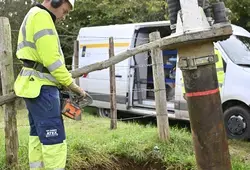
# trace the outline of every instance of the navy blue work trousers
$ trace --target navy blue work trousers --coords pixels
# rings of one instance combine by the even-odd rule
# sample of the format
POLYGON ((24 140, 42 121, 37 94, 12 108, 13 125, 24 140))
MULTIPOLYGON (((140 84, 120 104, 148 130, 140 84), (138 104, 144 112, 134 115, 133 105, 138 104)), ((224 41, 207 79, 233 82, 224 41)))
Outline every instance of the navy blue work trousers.
POLYGON ((40 140, 40 142, 44 145, 50 145, 62 143, 65 139, 65 131, 62 117, 61 112, 60 100, 59 91, 57 87, 53 86, 42 86, 40 93, 40 95, 36 98, 24 98, 29 114, 28 114, 30 126, 30 136, 38 136, 40 140))

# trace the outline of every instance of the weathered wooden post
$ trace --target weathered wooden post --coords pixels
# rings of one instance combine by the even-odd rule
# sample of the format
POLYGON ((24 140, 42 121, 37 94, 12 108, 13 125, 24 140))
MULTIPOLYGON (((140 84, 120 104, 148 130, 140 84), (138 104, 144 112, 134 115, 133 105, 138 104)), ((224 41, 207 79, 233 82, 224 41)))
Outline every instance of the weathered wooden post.
MULTIPOLYGON (((193 139, 194 147, 198 170, 232 170, 227 139, 224 126, 222 106, 218 85, 215 63, 217 62, 216 56, 214 54, 214 46, 213 41, 203 38, 203 42, 198 42, 188 43, 177 48, 179 58, 178 65, 182 71, 183 76, 188 107, 193 139)), ((198 5, 197 0, 180 0, 181 12, 178 14, 177 19, 176 33, 184 35, 185 34, 197 31, 203 31, 211 29, 210 25, 207 20, 204 12, 198 5)), ((218 25, 221 24, 229 23, 226 19, 223 2, 218 2, 218 9, 214 11, 215 20, 214 23, 218 25)), ((223 36, 220 40, 224 40, 223 36)))
MULTIPOLYGON (((168 120, 167 103, 166 96, 165 83, 165 79, 163 65, 163 58, 162 51, 160 48, 156 48, 151 50, 151 56, 153 72, 154 88, 155 93, 156 111, 157 123, 159 138, 164 141, 167 141, 169 138, 169 124, 168 120)), ((151 42, 161 38, 159 31, 151 33, 150 32, 149 37, 151 42)))
MULTIPOLYGON (((3 95, 6 95, 12 92, 13 92, 14 77, 13 64, 12 52, 11 39, 11 30, 8 18, 2 17, 0 17, 0 64, 2 83, 2 87, 3 95)), ((6 165, 9 167, 17 166, 18 162, 18 140, 17 125, 16 118, 15 101, 11 101, 13 102, 6 103, 4 106, 4 111, 5 115, 4 119, 5 125, 5 140, 6 160, 6 165)))
MULTIPOLYGON (((74 42, 74 69, 80 68, 79 67, 79 52, 78 54, 79 50, 79 41, 77 40, 75 41, 74 42)), ((75 78, 75 82, 78 86, 79 84, 79 77, 75 78)))
MULTIPOLYGON (((110 67, 110 107, 111 121, 110 128, 112 129, 116 129, 117 127, 117 116, 116 99, 116 88, 115 71, 115 66, 113 63, 110 67)), ((114 56, 114 44, 113 37, 110 37, 109 40, 109 58, 115 57, 114 56)))

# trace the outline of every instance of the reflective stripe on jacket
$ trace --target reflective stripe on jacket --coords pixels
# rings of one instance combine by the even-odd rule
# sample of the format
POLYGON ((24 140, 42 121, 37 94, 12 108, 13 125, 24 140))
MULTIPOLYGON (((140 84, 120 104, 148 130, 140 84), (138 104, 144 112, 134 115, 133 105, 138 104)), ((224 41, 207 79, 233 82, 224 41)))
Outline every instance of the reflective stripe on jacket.
POLYGON ((40 72, 30 68, 23 67, 15 82, 14 87, 15 92, 17 96, 31 98, 35 98, 40 94, 40 90, 42 85, 65 86, 69 86, 73 81, 71 75, 67 69, 65 65, 64 57, 61 49, 59 40, 57 32, 53 21, 49 13, 45 10, 38 7, 32 7, 28 13, 25 17, 19 32, 17 50, 16 54, 18 59, 25 59, 30 60, 41 63, 45 67, 50 71, 50 74, 40 72))

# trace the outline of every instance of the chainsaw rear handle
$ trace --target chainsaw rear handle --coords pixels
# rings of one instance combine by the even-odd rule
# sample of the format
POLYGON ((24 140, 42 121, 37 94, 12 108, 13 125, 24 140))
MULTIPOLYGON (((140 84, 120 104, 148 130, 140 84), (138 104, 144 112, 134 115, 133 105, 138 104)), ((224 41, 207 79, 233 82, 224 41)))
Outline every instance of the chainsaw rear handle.
POLYGON ((93 103, 93 98, 86 92, 84 93, 86 94, 85 97, 83 97, 81 96, 79 100, 79 106, 82 107, 80 108, 85 107, 93 103))
POLYGON ((83 106, 84 104, 84 107, 88 105, 93 103, 93 98, 86 92, 85 91, 85 95, 84 97, 80 95, 73 92, 73 93, 69 91, 60 91, 61 97, 62 98, 67 98, 77 103, 83 103, 81 102, 85 103, 81 105, 83 106))

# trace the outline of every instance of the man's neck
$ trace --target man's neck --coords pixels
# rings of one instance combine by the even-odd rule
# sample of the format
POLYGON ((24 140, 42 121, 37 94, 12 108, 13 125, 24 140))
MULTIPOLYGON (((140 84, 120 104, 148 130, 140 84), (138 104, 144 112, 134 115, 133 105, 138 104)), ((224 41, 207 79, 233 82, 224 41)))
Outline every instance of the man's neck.
POLYGON ((56 19, 56 17, 53 13, 48 7, 49 6, 43 3, 41 4, 39 4, 35 5, 42 9, 46 10, 50 15, 54 23, 55 23, 56 19))

